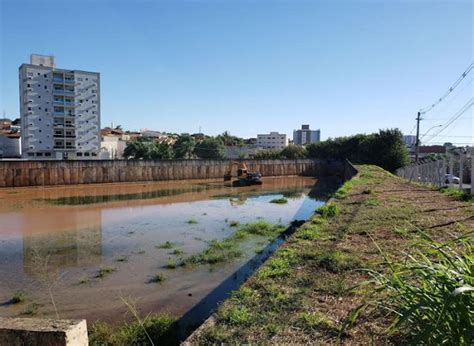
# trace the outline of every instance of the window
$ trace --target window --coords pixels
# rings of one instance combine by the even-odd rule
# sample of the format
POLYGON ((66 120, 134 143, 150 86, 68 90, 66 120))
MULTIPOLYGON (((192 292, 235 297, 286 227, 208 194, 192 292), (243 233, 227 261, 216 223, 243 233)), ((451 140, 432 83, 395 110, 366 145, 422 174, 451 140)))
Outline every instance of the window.
MULTIPOLYGON (((45 153, 45 156, 49 157, 50 155, 51 157, 51 153, 45 153)), ((49 147, 48 146, 48 148, 49 148, 49 147)))
POLYGON ((47 78, 47 74, 44 74, 44 78, 47 78))
POLYGON ((47 90, 47 86, 45 84, 44 89, 47 90))
POLYGON ((31 111, 33 109, 30 107, 28 107, 28 111, 31 111))
POLYGON ((45 112, 48 112, 48 108, 45 108, 45 112))
POLYGON ((43 156, 43 153, 37 153, 37 156, 43 156))
POLYGON ((39 100, 41 97, 39 94, 38 96, 39 100))
MULTIPOLYGON (((28 156, 34 156, 34 153, 32 152, 28 152, 28 156)), ((29 148, 32 149, 32 147, 29 148)))
POLYGON ((27 87, 31 87, 31 85, 29 84, 27 84, 27 87))
POLYGON ((41 87, 40 83, 39 85, 38 83, 38 87, 41 87))
POLYGON ((85 155, 83 156, 88 156, 86 157, 90 156, 88 152, 87 152, 83 154, 85 155))

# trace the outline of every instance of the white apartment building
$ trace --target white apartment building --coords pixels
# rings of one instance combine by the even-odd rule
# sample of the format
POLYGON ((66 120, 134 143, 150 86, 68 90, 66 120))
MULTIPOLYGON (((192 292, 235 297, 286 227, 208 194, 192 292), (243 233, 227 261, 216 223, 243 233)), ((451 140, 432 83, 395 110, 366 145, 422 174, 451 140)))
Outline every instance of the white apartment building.
POLYGON ((268 134, 258 134, 257 137, 257 146, 262 148, 269 149, 280 149, 286 147, 288 144, 288 139, 286 134, 281 134, 277 132, 271 132, 268 134))
POLYGON ((29 159, 86 159, 97 158, 100 148, 100 74, 95 72, 61 69, 56 68, 54 57, 32 54, 29 64, 22 64, 19 69, 20 93, 20 104, 22 148, 22 157, 29 159))

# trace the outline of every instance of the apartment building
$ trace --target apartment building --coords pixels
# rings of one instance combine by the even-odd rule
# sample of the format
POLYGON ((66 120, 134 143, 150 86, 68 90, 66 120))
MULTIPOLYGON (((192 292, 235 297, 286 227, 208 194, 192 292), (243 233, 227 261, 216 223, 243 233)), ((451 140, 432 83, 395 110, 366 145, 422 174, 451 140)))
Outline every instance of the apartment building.
POLYGON ((88 159, 97 158, 100 150, 100 73, 56 68, 54 57, 32 54, 30 60, 30 64, 22 64, 19 69, 20 91, 20 108, 22 136, 22 157, 29 159, 88 159))
POLYGON ((302 125, 300 130, 294 130, 293 135, 293 140, 294 144, 299 145, 304 145, 310 143, 315 143, 320 142, 320 130, 311 130, 309 125, 302 125))
POLYGON ((257 137, 257 146, 262 148, 269 149, 280 149, 286 147, 288 144, 288 139, 286 134, 281 134, 277 132, 271 132, 268 134, 258 134, 257 137))

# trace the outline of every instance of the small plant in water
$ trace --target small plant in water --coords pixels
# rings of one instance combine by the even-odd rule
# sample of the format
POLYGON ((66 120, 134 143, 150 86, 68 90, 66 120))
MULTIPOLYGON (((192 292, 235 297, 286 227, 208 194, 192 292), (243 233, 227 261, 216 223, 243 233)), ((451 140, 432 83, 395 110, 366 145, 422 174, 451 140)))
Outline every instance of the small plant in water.
POLYGON ((12 297, 11 302, 13 304, 21 303, 25 301, 26 299, 26 295, 25 293, 21 291, 16 291, 12 297))
POLYGON ((284 204, 288 203, 288 199, 287 199, 283 197, 282 198, 278 198, 274 199, 271 200, 270 203, 277 204, 284 204))
POLYGON ((198 222, 198 221, 194 219, 191 219, 186 222, 189 224, 197 224, 198 222))
POLYGON ((119 262, 127 262, 128 260, 129 259, 125 256, 121 256, 117 258, 116 261, 119 262))
POLYGON ((169 269, 175 269, 178 265, 177 261, 172 259, 168 259, 168 260, 165 267, 169 269))
POLYGON ((96 277, 99 278, 103 278, 109 274, 110 274, 116 271, 116 269, 112 267, 101 267, 98 272, 96 277))
POLYGON ((239 226, 240 223, 237 221, 230 221, 229 226, 231 227, 235 227, 239 226))
POLYGON ((183 250, 177 248, 171 253, 174 255, 179 256, 183 254, 183 250))
POLYGON ((163 274, 159 273, 155 274, 150 280, 151 283, 161 283, 165 281, 166 279, 166 278, 163 274))
POLYGON ((167 241, 162 244, 157 246, 157 248, 166 249, 170 249, 174 247, 174 244, 172 242, 168 241, 167 241))
POLYGON ((90 282, 90 279, 88 277, 84 276, 80 278, 79 283, 80 284, 86 284, 90 282))

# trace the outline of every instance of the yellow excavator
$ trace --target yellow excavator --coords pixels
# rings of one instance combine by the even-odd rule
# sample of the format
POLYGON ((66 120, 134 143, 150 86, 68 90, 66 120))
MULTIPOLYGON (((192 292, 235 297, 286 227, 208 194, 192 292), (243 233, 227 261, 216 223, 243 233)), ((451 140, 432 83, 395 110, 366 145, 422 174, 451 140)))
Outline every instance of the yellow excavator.
POLYGON ((244 162, 230 161, 228 169, 224 175, 224 181, 231 181, 233 186, 241 186, 258 185, 262 184, 260 172, 248 172, 246 164, 244 162), (235 172, 234 168, 237 168, 235 172))

